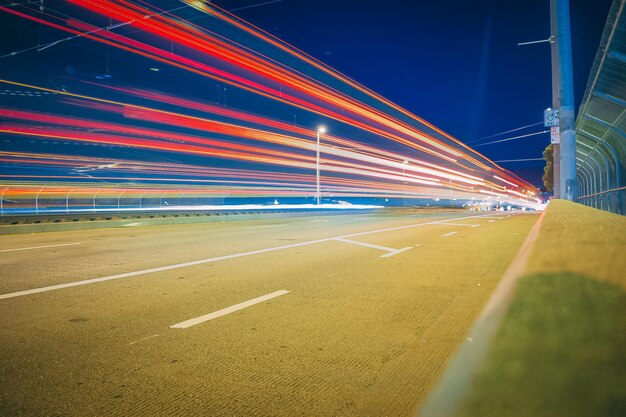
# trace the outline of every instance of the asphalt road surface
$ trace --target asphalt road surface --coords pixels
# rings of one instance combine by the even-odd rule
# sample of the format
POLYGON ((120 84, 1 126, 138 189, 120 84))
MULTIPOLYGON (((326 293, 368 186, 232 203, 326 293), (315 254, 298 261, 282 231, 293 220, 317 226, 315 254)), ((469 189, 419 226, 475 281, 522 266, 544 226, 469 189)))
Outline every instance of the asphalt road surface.
POLYGON ((188 225, 134 226, 106 229, 0 236, 0 415, 65 416, 411 416, 435 383, 537 219, 532 213, 466 213, 429 214, 376 214, 306 217, 188 225))

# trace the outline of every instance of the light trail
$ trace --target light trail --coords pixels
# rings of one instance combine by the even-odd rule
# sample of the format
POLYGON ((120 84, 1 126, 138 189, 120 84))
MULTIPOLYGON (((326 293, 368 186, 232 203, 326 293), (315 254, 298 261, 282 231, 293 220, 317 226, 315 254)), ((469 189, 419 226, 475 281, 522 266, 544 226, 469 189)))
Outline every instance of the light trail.
POLYGON ((29 196, 57 198, 72 196, 109 193, 128 199, 143 195, 172 194, 279 197, 308 196, 314 195, 316 130, 286 122, 285 114, 296 110, 310 120, 321 117, 334 123, 329 134, 324 134, 321 146, 322 193, 329 197, 496 199, 536 207, 532 186, 436 127, 299 50, 211 4, 183 0, 213 24, 204 27, 181 18, 176 8, 160 9, 150 2, 71 0, 61 14, 48 2, 45 11, 25 5, 0 6, 0 12, 116 49, 128 55, 152 60, 193 78, 202 87, 208 78, 232 89, 238 94, 265 103, 253 109, 213 104, 197 98, 113 80, 97 82, 83 76, 69 78, 73 88, 49 88, 20 80, 3 79, 0 83, 21 88, 31 100, 0 108, 0 136, 12 144, 13 152, 0 152, 0 163, 8 174, 0 174, 0 201, 29 196), (53 144, 71 153, 33 152, 31 144, 48 148, 53 144), (106 146, 112 157, 93 157, 89 149, 94 146, 106 146), (110 29, 132 25, 133 31, 118 34, 110 29), (106 28, 94 23, 104 16, 111 22, 106 28), (41 98, 55 102, 53 113, 41 98))

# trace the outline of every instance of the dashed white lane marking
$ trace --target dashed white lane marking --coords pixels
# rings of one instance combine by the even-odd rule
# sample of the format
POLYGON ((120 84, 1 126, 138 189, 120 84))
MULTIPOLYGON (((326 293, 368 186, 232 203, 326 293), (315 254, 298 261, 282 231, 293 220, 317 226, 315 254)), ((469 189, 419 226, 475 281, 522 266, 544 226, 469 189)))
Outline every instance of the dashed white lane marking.
POLYGON ((420 227, 430 225, 462 220, 462 219, 485 217, 481 215, 475 215, 430 222, 420 223, 383 229, 374 230, 327 238, 325 238, 258 250, 227 255, 159 267, 109 276, 84 280, 20 291, 4 294, 0 294, 0 299, 5 299, 29 295, 44 292, 108 281, 164 271, 209 263, 275 251, 331 241, 340 238, 347 238, 390 231, 420 227))
POLYGON ((143 224, 139 222, 132 222, 134 223, 129 223, 122 225, 126 227, 130 227, 139 226, 143 224))
POLYGON ((46 248, 59 247, 76 245, 80 245, 81 243, 79 242, 77 243, 72 243, 60 244, 50 245, 38 246, 28 247, 9 249, 0 250, 0 252, 7 252, 18 251, 36 249, 46 248))
POLYGON ((155 334, 135 341, 128 343, 129 346, 139 342, 143 341, 156 337, 160 336, 160 334, 155 334))
POLYGON ((402 252, 412 248, 411 247, 407 247, 399 249, 390 248, 382 246, 346 239, 340 238, 336 238, 332 240, 334 240, 357 245, 364 246, 381 250, 388 252, 387 254, 381 255, 381 257, 390 257, 402 252))
POLYGON ((488 220, 488 223, 495 222, 495 220, 491 219, 493 220, 488 220))
POLYGON ((480 227, 480 224, 466 224, 448 223, 441 223, 441 225, 459 226, 466 227, 470 227, 474 228, 476 227, 480 227))
POLYGON ((211 313, 191 319, 169 326, 172 328, 185 329, 192 326, 220 317, 251 306, 291 292, 286 290, 280 290, 275 292, 249 300, 211 313))
POLYGON ((270 225, 256 226, 246 227, 243 229, 255 229, 268 228, 279 227, 288 226, 288 224, 278 224, 274 225, 270 225))
POLYGON ((442 235, 442 237, 446 237, 451 236, 458 233, 458 231, 452 231, 454 232, 450 232, 442 235))

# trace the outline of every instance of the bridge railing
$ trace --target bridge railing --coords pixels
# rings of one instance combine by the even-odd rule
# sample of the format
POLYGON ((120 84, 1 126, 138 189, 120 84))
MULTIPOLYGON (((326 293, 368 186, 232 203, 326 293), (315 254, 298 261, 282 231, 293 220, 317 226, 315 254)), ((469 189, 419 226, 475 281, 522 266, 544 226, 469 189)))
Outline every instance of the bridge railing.
POLYGON ((624 215, 626 195, 623 191, 626 184, 625 172, 626 158, 626 80, 626 20, 625 2, 616 0, 612 5, 599 49, 596 56, 576 123, 576 147, 578 192, 578 202, 600 209, 624 215))

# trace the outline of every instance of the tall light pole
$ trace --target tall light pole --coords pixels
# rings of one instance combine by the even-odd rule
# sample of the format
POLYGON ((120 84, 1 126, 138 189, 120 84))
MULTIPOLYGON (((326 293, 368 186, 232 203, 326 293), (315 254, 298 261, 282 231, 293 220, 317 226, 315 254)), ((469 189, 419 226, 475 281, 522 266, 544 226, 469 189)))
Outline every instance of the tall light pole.
POLYGON ((403 191, 404 205, 406 208, 406 180, 404 176, 405 176, 405 166, 409 164, 410 163, 406 160, 405 160, 401 163, 403 164, 402 168, 403 180, 403 191))
POLYGON ((316 203, 319 207, 321 198, 320 191, 320 135, 326 132, 326 126, 318 126, 317 131, 316 159, 316 203))

